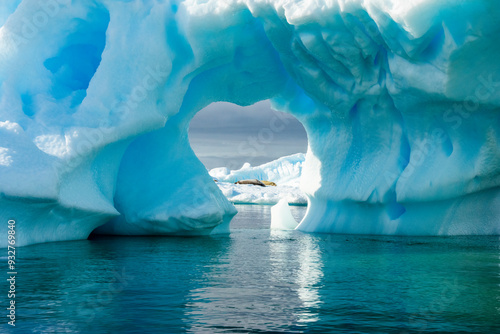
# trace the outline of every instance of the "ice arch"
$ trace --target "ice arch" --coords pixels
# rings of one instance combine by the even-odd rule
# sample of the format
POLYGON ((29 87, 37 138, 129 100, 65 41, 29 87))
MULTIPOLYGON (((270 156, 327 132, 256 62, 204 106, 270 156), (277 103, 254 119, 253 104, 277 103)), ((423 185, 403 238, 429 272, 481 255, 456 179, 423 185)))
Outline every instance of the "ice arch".
POLYGON ((218 191, 187 142, 187 124, 196 112, 213 101, 226 101, 245 106, 269 98, 277 109, 290 112, 302 122, 308 134, 309 144, 303 188, 310 197, 309 211, 299 227, 303 231, 362 233, 446 235, 457 234, 500 234, 499 71, 500 6, 490 1, 443 2, 382 0, 334 1, 188 1, 182 2, 50 0, 46 2, 11 1, 1 13, 0 48, 0 213, 2 220, 16 219, 20 244, 84 238, 98 225, 102 233, 139 234, 202 234, 229 220, 234 210, 218 191))

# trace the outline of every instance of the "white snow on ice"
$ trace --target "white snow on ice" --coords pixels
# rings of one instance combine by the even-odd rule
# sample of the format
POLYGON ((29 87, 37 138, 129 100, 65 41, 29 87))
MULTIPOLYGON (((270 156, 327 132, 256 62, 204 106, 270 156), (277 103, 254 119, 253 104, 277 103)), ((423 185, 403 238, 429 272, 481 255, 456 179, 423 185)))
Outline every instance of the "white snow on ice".
POLYGON ((229 170, 226 168, 214 168, 208 173, 216 180, 219 188, 229 201, 235 204, 277 204, 281 199, 285 199, 289 204, 300 205, 307 205, 307 198, 304 192, 300 188, 300 178, 305 157, 302 153, 292 155, 280 158, 276 160, 259 166, 253 167, 247 162, 240 170, 229 170), (265 187, 243 184, 236 184, 234 182, 251 179, 264 180, 274 182, 278 186, 269 186, 265 187))
POLYGON ((270 228, 276 230, 292 230, 296 228, 298 224, 292 215, 288 204, 286 200, 282 199, 275 205, 271 209, 271 224, 270 228))

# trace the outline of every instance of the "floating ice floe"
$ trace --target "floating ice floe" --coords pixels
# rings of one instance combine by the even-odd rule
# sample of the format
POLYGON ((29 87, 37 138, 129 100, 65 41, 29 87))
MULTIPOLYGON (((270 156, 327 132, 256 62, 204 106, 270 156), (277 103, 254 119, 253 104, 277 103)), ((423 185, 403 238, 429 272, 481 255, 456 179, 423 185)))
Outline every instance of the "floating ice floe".
POLYGON ((296 228, 298 224, 292 215, 288 204, 286 199, 281 199, 278 203, 271 208, 271 229, 282 230, 292 230, 296 228))

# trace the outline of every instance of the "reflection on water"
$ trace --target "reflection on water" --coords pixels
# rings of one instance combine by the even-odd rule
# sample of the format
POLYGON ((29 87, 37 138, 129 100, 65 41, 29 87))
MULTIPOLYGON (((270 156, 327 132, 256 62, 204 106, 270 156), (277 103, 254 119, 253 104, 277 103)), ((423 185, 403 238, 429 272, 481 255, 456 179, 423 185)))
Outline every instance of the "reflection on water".
POLYGON ((312 239, 308 237, 304 237, 299 244, 300 248, 298 256, 300 265, 300 270, 298 273, 296 282, 299 286, 297 292, 299 297, 303 303, 303 309, 308 311, 299 314, 299 322, 315 322, 319 320, 318 310, 320 305, 319 285, 323 275, 321 255, 317 246, 312 239))
MULTIPOLYGON (((265 332, 298 333, 434 333, 496 333, 500 332, 500 242, 498 237, 419 238, 306 234, 295 231, 270 231, 270 206, 238 206, 239 211, 230 236, 190 238, 101 237, 92 240, 35 245, 19 249, 16 301, 18 317, 15 330, 3 323, 0 332, 39 333, 89 332, 96 333, 261 333, 265 332)), ((304 207, 293 207, 297 219, 306 212, 304 207)), ((7 284, 3 282, 0 289, 7 292, 7 284)))

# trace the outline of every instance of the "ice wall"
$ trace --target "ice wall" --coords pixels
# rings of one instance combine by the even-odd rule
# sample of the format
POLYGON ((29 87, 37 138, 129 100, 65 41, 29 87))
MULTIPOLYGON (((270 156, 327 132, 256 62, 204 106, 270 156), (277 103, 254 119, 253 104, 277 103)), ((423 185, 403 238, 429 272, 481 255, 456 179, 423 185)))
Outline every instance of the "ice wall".
POLYGON ((309 140, 309 148, 304 165, 302 188, 308 194, 310 209, 298 228, 305 231, 366 233, 443 235, 460 234, 500 234, 500 213, 500 93, 500 5, 489 0, 447 1, 346 0, 328 1, 172 1, 11 0, 0 4, 0 219, 16 219, 20 244, 84 238, 96 227, 105 223, 100 232, 122 234, 205 234, 235 213, 189 147, 187 131, 192 115, 213 101, 225 101, 245 106, 270 97, 275 108, 292 113, 305 125, 309 140))

